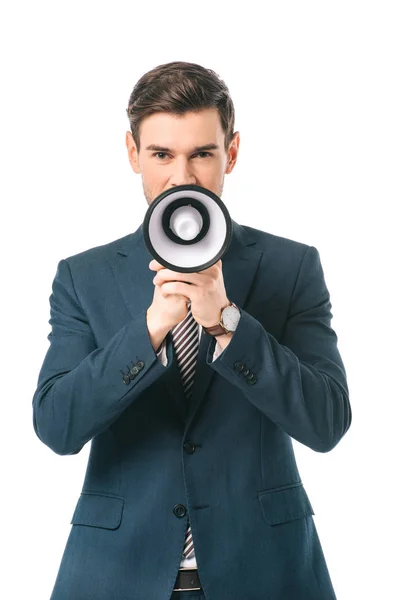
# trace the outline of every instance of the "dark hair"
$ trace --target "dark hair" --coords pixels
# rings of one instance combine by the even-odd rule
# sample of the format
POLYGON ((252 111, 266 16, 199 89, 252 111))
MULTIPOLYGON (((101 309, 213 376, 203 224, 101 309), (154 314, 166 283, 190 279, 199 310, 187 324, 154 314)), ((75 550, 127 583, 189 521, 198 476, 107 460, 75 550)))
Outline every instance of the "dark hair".
POLYGON ((197 111, 208 108, 217 108, 220 116, 221 125, 225 135, 225 152, 227 152, 234 133, 234 107, 227 86, 214 71, 193 63, 175 61, 160 65, 143 75, 136 84, 130 96, 127 111, 131 130, 138 152, 140 148, 139 132, 140 124, 145 117, 157 112, 165 112, 175 114, 183 114, 190 111, 197 111))

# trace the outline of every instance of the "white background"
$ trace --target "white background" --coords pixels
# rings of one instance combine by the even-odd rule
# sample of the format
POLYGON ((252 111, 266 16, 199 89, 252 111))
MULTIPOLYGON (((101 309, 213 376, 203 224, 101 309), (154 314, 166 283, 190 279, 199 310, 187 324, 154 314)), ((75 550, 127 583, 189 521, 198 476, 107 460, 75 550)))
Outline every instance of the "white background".
POLYGON ((1 83, 0 102, 1 185, 2 423, 1 433, 2 493, 0 596, 8 599, 44 600, 50 596, 85 473, 89 444, 77 456, 58 456, 38 440, 33 431, 31 401, 48 342, 49 294, 59 259, 118 238, 135 230, 143 220, 147 207, 139 177, 129 168, 124 141, 128 123, 125 111, 134 84, 145 72, 162 63, 177 60, 196 62, 217 72, 228 85, 236 108, 236 128, 241 134, 239 160, 232 174, 226 177, 223 198, 234 221, 315 246, 319 250, 332 303, 333 321, 348 378, 353 415, 353 426, 333 451, 321 455, 294 441, 300 473, 315 511, 315 520, 338 600, 400 598, 398 582, 399 541, 398 450, 399 247, 398 226, 399 182, 399 19, 396 2, 377 1, 247 2, 233 7, 232 2, 151 2, 147 8, 135 2, 38 2, 11 2, 0 14, 1 83))

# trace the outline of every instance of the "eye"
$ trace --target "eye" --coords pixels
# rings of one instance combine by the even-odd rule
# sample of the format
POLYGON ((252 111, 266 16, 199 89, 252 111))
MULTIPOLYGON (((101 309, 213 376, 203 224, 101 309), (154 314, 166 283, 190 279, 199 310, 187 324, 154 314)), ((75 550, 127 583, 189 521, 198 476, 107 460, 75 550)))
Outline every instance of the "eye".
MULTIPOLYGON (((212 154, 212 153, 205 151, 201 151, 203 152, 199 152, 193 155, 193 157, 199 156, 202 158, 206 158, 210 156, 211 158, 212 154)), ((168 154, 164 152, 156 152, 152 154, 153 157, 157 157, 158 159, 163 160, 168 154)))

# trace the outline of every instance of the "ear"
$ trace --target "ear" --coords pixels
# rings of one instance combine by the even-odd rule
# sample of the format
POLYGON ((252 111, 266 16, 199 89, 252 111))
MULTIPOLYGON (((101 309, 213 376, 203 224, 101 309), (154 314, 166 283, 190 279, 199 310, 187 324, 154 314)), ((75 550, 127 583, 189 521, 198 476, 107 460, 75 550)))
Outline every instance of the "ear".
POLYGON ((240 134, 237 130, 234 134, 229 146, 227 154, 227 163, 225 173, 228 174, 232 171, 236 163, 239 149, 240 141, 240 134))
POLYGON ((127 130, 126 135, 126 145, 128 153, 128 158, 132 168, 135 173, 138 174, 141 172, 139 163, 138 154, 137 148, 131 132, 127 130))

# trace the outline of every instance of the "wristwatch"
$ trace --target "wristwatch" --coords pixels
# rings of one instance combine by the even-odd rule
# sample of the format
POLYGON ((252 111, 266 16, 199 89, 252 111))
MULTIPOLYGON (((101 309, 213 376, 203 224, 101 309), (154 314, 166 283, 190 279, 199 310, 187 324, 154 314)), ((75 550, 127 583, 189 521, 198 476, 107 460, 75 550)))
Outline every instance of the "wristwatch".
POLYGON ((235 331, 237 327, 241 314, 239 309, 236 304, 230 301, 230 305, 221 310, 221 315, 220 320, 218 324, 210 327, 203 327, 204 331, 215 337, 229 333, 231 333, 235 331))

